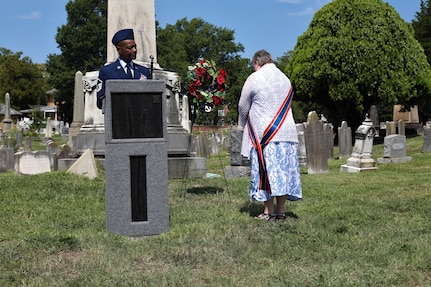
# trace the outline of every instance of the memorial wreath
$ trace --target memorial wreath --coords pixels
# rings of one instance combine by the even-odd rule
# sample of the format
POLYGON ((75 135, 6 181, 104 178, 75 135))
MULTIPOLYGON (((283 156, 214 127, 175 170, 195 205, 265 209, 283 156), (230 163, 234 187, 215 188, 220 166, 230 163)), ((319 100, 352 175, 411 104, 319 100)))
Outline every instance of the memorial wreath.
POLYGON ((201 109, 207 112, 210 112, 214 106, 219 106, 223 104, 226 92, 226 82, 225 84, 227 73, 224 69, 217 70, 215 61, 210 61, 202 58, 192 66, 188 66, 187 78, 188 84, 188 93, 194 103, 201 109))

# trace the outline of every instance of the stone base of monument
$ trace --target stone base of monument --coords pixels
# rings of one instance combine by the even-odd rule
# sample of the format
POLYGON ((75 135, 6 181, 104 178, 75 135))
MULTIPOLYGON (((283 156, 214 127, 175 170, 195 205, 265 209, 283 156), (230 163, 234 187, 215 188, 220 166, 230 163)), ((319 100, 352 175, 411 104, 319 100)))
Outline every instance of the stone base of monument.
POLYGON ((75 155, 75 156, 79 156, 84 153, 88 149, 92 149, 94 156, 105 156, 105 132, 103 127, 95 126, 83 126, 80 130, 77 135, 73 137, 72 142, 72 149, 71 153, 75 155))
POLYGON ((346 164, 341 166, 340 169, 341 172, 358 172, 369 171, 373 171, 378 169, 376 166, 376 161, 372 158, 367 158, 351 157, 347 160, 346 164))
POLYGON ((205 177, 206 173, 206 158, 202 157, 168 157, 168 179, 195 178, 201 178, 205 177))
POLYGON ((180 127, 176 128, 168 127, 167 142, 168 156, 177 156, 186 155, 189 147, 189 138, 190 136, 188 132, 184 129, 180 127))
POLYGON ((237 178, 250 177, 251 173, 251 168, 248 166, 226 166, 224 170, 225 176, 228 179, 233 178, 237 178))
POLYGON ((380 164, 395 164, 406 163, 412 160, 412 157, 408 156, 404 157, 390 158, 384 157, 386 158, 378 158, 377 161, 380 164))

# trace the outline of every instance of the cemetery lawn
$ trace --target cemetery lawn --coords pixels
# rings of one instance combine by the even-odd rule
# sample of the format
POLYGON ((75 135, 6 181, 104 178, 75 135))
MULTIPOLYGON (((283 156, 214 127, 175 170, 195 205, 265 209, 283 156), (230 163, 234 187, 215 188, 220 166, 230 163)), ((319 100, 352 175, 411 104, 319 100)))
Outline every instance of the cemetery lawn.
MULTIPOLYGON (((431 286, 431 153, 422 153, 423 135, 407 138, 407 155, 413 158, 409 163, 378 165, 378 171, 362 173, 340 173, 340 167, 347 159, 330 160, 328 173, 311 175, 302 172, 303 201, 287 204, 287 220, 273 223, 258 220, 253 217, 262 211, 262 204, 250 203, 247 192, 248 178, 226 180, 222 178, 169 180, 170 230, 162 235, 133 239, 108 233, 105 228, 104 173, 94 180, 60 172, 31 176, 17 177, 11 172, 0 174, 0 286, 278 286, 431 286)), ((212 156, 208 161, 208 173, 222 174, 222 166, 229 165, 229 158, 223 154, 212 156)), ((373 154, 374 159, 383 156, 383 145, 374 145, 373 154)))

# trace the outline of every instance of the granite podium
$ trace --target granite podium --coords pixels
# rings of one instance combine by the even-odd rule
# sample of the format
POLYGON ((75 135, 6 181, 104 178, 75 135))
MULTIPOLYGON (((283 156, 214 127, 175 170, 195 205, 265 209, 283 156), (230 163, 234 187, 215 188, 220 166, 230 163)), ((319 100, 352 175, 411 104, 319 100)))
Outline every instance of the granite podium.
POLYGON ((160 234, 169 230, 167 136, 165 81, 155 80, 107 80, 106 85, 105 124, 105 159, 106 181, 106 228, 110 232, 126 236, 136 237, 160 234))

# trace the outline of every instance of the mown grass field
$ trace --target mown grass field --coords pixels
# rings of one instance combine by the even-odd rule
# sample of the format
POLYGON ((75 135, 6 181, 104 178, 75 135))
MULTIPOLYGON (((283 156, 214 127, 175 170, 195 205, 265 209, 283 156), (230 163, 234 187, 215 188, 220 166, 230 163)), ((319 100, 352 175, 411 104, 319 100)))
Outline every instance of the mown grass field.
MULTIPOLYGON (((329 161, 329 173, 310 175, 302 172, 303 201, 287 204, 288 216, 285 221, 270 223, 257 220, 253 216, 261 212, 262 204, 250 203, 247 192, 248 178, 226 180, 222 178, 206 179, 169 180, 170 230, 164 234, 137 239, 110 234, 105 229, 104 174, 93 180, 61 172, 31 176, 17 177, 11 172, 0 174, 0 286, 324 286, 431 286, 431 154, 422 152, 423 136, 407 138, 407 155, 413 158, 409 163, 378 165, 378 171, 362 173, 340 173, 340 167, 347 159, 329 161)), ((208 172, 222 174, 221 167, 229 165, 229 158, 224 154, 209 158, 208 172)), ((375 145, 372 153, 375 159, 383 156, 383 145, 375 145)))

